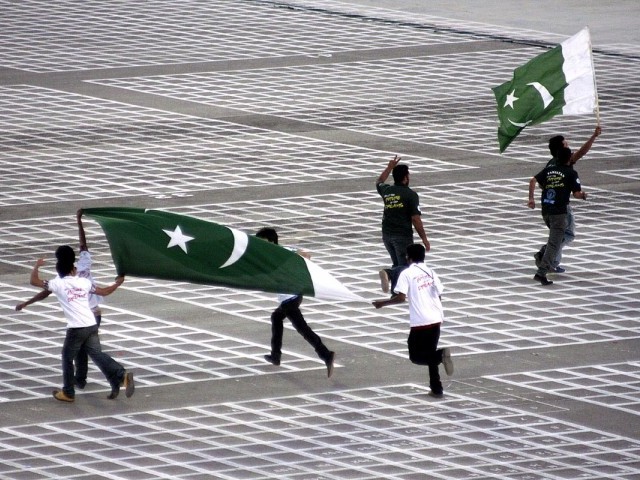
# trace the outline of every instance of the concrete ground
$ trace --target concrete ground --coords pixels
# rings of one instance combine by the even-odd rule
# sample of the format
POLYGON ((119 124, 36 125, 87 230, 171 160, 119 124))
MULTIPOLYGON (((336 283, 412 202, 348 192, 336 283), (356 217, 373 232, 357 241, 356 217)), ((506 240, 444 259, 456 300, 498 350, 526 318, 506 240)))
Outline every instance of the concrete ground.
MULTIPOLYGON (((640 72, 639 6, 634 2, 535 2, 536 8, 505 2, 395 2, 301 0, 294 2, 239 1, 51 2, 0 2, 0 276, 0 479, 423 479, 640 479, 640 318, 640 229, 639 106, 640 72), (15 313, 14 305, 36 293, 27 283, 35 258, 46 257, 43 275, 53 276, 52 253, 59 244, 77 244, 76 209, 110 205, 158 208, 213 221, 251 233, 265 225, 278 227, 282 243, 298 245, 366 302, 329 302, 306 298, 302 308, 308 322, 337 356, 332 378, 308 344, 287 325, 281 367, 264 362, 270 339, 269 313, 277 304, 273 294, 131 277, 105 304, 100 336, 104 349, 136 374, 135 397, 107 400, 108 385, 96 367, 90 369, 89 384, 72 405, 55 402, 50 392, 61 383, 59 359, 65 324, 57 303, 51 298, 15 313), (534 253, 547 238, 540 212, 526 208, 528 179, 546 164, 548 137, 562 132, 577 149, 594 130, 597 116, 561 117, 525 130, 501 156, 497 149, 494 86, 510 79, 513 69, 587 25, 591 27, 603 133, 577 168, 589 200, 574 203, 578 236, 563 255, 566 273, 550 275, 555 284, 545 288, 533 281, 534 253), (442 345, 451 347, 455 364, 453 377, 444 376, 445 398, 428 397, 427 372, 406 359, 407 305, 375 310, 368 301, 382 297, 376 271, 389 263, 378 233, 382 206, 372 184, 396 153, 410 165, 412 186, 419 194, 432 249, 427 260, 445 284, 442 345)), ((106 240, 97 223, 85 222, 97 281, 106 285, 116 276, 106 240)))

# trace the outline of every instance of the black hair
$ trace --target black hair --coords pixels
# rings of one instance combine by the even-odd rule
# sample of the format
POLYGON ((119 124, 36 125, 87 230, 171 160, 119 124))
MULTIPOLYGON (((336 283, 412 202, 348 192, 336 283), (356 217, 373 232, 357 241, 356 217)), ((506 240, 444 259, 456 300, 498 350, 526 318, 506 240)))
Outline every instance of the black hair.
POLYGON ((551 155, 556 158, 559 150, 564 147, 564 143, 565 137, 561 135, 558 135, 551 138, 548 145, 551 155))
POLYGON ((262 228, 257 232, 255 236, 259 238, 263 239, 275 244, 278 244, 278 235, 275 229, 267 227, 263 227, 265 228, 262 228))
POLYGON ((565 147, 558 149, 557 156, 557 160, 558 164, 563 165, 567 165, 570 163, 571 155, 572 157, 572 152, 570 148, 565 147))
POLYGON ((409 172, 409 168, 407 165, 403 164, 399 164, 394 167, 392 171, 392 175, 394 180, 394 183, 399 184, 401 184, 406 176, 407 176, 409 172))
POLYGON ((71 273, 74 267, 74 263, 73 262, 69 262, 65 260, 59 260, 56 264, 56 270, 59 276, 62 278, 66 276, 71 273))
POLYGON ((60 262, 71 263, 71 264, 75 263, 76 257, 73 248, 67 245, 62 245, 57 248, 55 253, 56 259, 60 262))
POLYGON ((420 244, 412 244, 407 247, 406 255, 411 261, 416 262, 423 262, 425 258, 425 251, 426 251, 424 246, 420 244))

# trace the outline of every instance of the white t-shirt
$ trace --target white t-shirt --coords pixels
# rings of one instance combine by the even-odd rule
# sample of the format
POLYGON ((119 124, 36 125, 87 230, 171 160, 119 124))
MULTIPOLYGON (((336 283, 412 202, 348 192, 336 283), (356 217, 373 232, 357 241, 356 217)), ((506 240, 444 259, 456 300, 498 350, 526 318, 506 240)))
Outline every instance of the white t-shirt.
MULTIPOLYGON (((80 251, 78 259, 76 263, 77 275, 78 277, 85 278, 89 279, 94 286, 95 284, 94 280, 91 275, 91 271, 92 261, 90 253, 87 249, 80 251)), ((92 310, 97 309, 102 302, 104 297, 97 295, 94 293, 90 293, 89 298, 89 305, 92 310)))
POLYGON ((409 303, 410 311, 410 326, 413 327, 429 325, 440 323, 444 320, 443 308, 439 297, 443 291, 443 286, 435 272, 423 263, 413 263, 400 273, 394 292, 405 294, 409 303))
POLYGON ((62 308, 68 323, 67 328, 81 328, 96 325, 96 320, 89 306, 89 294, 94 292, 94 287, 89 279, 68 275, 62 278, 58 276, 47 282, 45 286, 49 291, 55 294, 62 308))

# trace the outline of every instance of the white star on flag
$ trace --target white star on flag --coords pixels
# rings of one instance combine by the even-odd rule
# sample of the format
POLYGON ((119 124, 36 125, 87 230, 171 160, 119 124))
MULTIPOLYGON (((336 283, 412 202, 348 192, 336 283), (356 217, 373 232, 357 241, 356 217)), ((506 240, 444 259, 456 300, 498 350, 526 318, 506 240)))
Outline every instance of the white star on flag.
POLYGON ((504 106, 505 107, 510 106, 513 110, 514 106, 515 105, 513 105, 516 100, 518 100, 518 97, 515 97, 515 88, 512 92, 507 95, 506 100, 504 106))
POLYGON ((179 225, 177 225, 174 231, 168 230, 163 230, 171 239, 166 248, 170 248, 177 245, 187 254, 187 242, 188 242, 194 239, 194 237, 191 237, 184 234, 183 233, 179 225))

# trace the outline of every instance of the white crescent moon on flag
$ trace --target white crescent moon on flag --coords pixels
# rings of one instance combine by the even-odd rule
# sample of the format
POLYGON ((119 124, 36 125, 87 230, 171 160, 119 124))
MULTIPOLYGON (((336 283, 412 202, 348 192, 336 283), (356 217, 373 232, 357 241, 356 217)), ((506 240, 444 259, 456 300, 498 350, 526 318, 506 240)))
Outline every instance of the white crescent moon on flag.
POLYGON ((248 244, 248 237, 246 233, 230 228, 234 238, 234 245, 233 250, 230 256, 224 264, 218 268, 223 268, 227 267, 231 265, 240 259, 245 252, 247 248, 248 244))
POLYGON ((528 121, 524 123, 519 123, 511 121, 513 120, 508 119, 509 122, 515 126, 523 128, 527 126, 532 121, 528 121))
POLYGON ((548 106, 554 99, 553 97, 547 89, 547 88, 538 82, 534 82, 526 84, 533 86, 540 94, 541 95, 545 110, 548 106))

